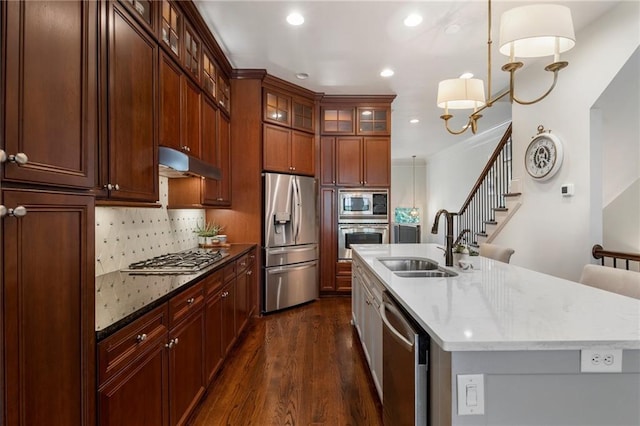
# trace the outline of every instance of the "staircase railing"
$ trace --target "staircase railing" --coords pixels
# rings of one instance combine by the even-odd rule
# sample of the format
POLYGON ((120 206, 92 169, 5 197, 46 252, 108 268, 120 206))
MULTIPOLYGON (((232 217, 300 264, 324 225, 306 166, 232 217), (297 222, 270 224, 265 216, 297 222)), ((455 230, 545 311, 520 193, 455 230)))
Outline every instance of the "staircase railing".
POLYGON ((617 261, 619 260, 625 262, 625 269, 630 270, 630 261, 638 262, 640 264, 640 253, 617 252, 619 251, 605 250, 601 245, 597 244, 592 247, 592 254, 595 259, 601 259, 601 263, 604 267, 605 263, 605 258, 612 258, 612 265, 614 268, 618 268, 617 261))
POLYGON ((477 236, 486 235, 486 225, 495 223, 495 212, 505 208, 505 195, 509 190, 509 186, 512 176, 512 146, 511 142, 512 124, 509 125, 458 213, 457 220, 457 229, 461 231, 456 242, 464 242, 471 245, 477 245, 477 236))

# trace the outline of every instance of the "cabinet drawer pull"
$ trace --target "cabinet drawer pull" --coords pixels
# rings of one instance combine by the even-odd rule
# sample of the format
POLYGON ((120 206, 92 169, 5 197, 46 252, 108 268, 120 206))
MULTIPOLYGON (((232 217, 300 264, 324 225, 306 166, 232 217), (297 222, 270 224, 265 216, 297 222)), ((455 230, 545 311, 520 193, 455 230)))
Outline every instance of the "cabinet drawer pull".
POLYGON ((137 335, 136 339, 139 344, 147 339, 147 335, 145 333, 137 335))
POLYGON ((187 298, 186 303, 189 305, 193 304, 195 302, 195 298, 192 297, 188 299, 187 298))

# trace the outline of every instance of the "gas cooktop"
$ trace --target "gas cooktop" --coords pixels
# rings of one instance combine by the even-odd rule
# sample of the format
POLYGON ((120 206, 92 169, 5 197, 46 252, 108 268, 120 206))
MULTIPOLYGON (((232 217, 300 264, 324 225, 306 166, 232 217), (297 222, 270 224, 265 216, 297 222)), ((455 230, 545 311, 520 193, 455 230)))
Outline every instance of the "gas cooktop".
POLYGON ((229 254, 220 250, 189 250, 181 252, 163 255, 130 264, 128 268, 124 269, 125 272, 145 274, 169 274, 194 273, 207 267, 229 254))

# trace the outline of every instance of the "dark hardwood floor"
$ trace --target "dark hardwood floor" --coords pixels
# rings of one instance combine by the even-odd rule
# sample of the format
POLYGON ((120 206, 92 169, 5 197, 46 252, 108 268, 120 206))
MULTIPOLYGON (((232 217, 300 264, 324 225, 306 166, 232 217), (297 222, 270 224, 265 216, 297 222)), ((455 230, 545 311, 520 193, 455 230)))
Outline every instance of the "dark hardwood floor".
POLYGON ((357 335, 350 323, 351 315, 351 298, 322 298, 309 304, 253 320, 251 324, 218 375, 191 421, 191 425, 332 425, 382 425, 381 408, 357 335))

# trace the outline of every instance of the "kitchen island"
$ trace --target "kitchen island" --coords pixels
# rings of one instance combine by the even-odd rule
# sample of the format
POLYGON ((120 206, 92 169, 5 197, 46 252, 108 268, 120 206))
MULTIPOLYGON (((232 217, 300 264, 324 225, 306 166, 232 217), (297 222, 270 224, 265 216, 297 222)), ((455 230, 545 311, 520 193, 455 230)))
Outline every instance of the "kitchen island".
POLYGON ((406 278, 398 276, 380 262, 380 258, 424 257, 444 265, 443 251, 432 244, 354 245, 354 262, 364 266, 417 324, 429 335, 431 342, 429 355, 430 415, 432 425, 509 425, 524 424, 557 425, 640 425, 640 409, 637 402, 640 398, 640 301, 544 274, 481 257, 469 257, 473 269, 464 271, 456 267, 443 268, 457 273, 454 277, 406 278), (484 414, 458 415, 456 375, 483 374, 484 414), (581 355, 583 350, 622 350, 622 372, 600 373, 582 372, 581 355))

